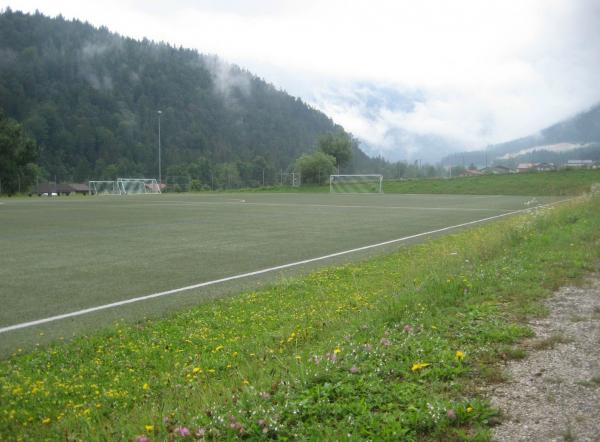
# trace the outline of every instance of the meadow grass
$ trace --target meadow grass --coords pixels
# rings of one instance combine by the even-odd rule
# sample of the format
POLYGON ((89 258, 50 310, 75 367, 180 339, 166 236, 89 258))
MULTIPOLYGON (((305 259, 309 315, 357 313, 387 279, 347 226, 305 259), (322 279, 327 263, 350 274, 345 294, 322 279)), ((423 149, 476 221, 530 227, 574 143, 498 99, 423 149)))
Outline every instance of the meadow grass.
POLYGON ((388 193, 445 194, 515 195, 527 195, 531 196, 554 195, 578 195, 590 191, 591 184, 600 182, 600 170, 562 170, 556 171, 522 173, 497 175, 488 175, 468 177, 459 177, 448 179, 425 179, 404 181, 384 180, 384 191, 388 193))
MULTIPOLYGON (((590 191, 590 186, 594 183, 600 183, 600 170, 561 170, 555 171, 464 177, 398 180, 385 178, 383 182, 384 193, 391 194, 397 193, 406 194, 452 194, 475 195, 513 195, 536 196, 574 196, 590 191)), ((259 193, 263 192, 276 193, 329 193, 329 185, 304 184, 300 187, 284 186, 270 186, 255 188, 239 189, 240 192, 259 193)))
POLYGON ((600 203, 597 197, 541 210, 421 244, 359 263, 326 269, 234 297, 211 302, 161 320, 146 320, 133 325, 118 323, 102 332, 12 357, 0 363, 0 440, 134 440, 142 435, 152 440, 265 438, 323 440, 375 439, 380 440, 486 440, 497 413, 479 394, 479 383, 496 379, 496 364, 510 347, 532 332, 518 321, 539 310, 540 301, 559 286, 592 270, 600 255, 600 203))

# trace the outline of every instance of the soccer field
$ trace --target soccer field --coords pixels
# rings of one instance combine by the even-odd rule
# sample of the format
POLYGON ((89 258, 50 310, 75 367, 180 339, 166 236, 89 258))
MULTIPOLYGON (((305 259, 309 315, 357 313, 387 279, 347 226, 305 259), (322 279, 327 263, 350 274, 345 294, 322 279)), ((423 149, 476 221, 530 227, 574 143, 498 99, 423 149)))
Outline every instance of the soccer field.
MULTIPOLYGON (((0 206, 0 281, 0 330, 0 354, 12 348, 103 326, 119 318, 136 319, 188 306, 207 298, 257 286, 280 278, 283 270, 277 267, 504 214, 532 206, 530 197, 442 195, 359 195, 221 193, 217 194, 168 194, 158 195, 5 199, 0 206), (173 293, 39 325, 12 330, 7 327, 207 282, 207 286, 173 293), (237 276, 276 267, 260 275, 237 276), (210 282, 232 277, 229 281, 210 282)), ((287 274, 337 262, 363 258, 366 253, 378 253, 402 245, 403 241, 286 268, 287 274)), ((551 203, 559 198, 537 198, 536 204, 551 203)))

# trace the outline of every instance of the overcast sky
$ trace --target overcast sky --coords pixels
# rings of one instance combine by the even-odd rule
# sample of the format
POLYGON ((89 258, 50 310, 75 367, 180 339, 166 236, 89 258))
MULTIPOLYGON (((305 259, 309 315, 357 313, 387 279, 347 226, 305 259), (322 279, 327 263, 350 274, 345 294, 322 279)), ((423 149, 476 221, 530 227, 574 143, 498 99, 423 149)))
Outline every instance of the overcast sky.
POLYGON ((178 0, 162 1, 128 0, 92 2, 70 1, 0 0, 0 6, 86 20, 95 25, 104 25, 122 35, 160 40, 214 54, 248 69, 291 94, 298 95, 325 112, 351 132, 374 145, 386 156, 393 157, 399 140, 385 135, 396 129, 413 134, 433 135, 457 141, 468 149, 527 135, 600 102, 600 0, 416 0, 410 1, 352 0, 178 0), (380 102, 392 90, 409 101, 400 106, 392 100, 380 102))

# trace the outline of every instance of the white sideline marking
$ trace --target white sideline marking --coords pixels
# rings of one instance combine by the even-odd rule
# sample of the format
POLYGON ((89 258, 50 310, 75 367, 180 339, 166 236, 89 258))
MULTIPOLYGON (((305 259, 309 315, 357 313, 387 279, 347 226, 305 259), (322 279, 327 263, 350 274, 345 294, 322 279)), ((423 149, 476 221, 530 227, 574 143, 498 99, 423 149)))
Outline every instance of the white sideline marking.
POLYGON ((305 207, 328 208, 347 208, 370 209, 414 210, 435 211, 471 211, 475 212, 479 211, 500 212, 512 212, 512 210, 506 209, 482 208, 468 208, 446 207, 429 207, 407 206, 382 206, 360 205, 346 205, 324 204, 303 204, 281 203, 248 202, 245 200, 238 200, 234 201, 223 201, 219 202, 207 201, 190 202, 176 201, 152 202, 143 205, 151 205, 184 206, 209 205, 226 205, 243 204, 249 206, 284 207, 305 207))
POLYGON ((259 270, 236 275, 156 293, 80 310, 37 320, 12 325, 0 328, 0 334, 15 330, 27 328, 47 323, 78 316, 151 299, 175 294, 208 286, 259 275, 266 273, 298 266, 370 249, 401 242, 416 238, 459 228, 480 223, 507 216, 532 210, 538 208, 547 207, 574 199, 570 198, 552 203, 514 211, 446 227, 391 240, 317 257, 259 270))

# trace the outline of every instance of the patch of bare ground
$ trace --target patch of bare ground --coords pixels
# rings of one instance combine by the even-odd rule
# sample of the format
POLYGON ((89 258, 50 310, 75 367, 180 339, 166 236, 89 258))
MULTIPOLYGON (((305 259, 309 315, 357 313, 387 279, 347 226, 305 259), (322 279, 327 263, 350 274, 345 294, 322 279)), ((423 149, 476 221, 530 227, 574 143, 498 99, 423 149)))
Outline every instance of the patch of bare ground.
POLYGON ((524 343, 528 353, 527 358, 506 362, 507 382, 490 387, 489 393, 492 403, 503 412, 503 423, 493 429, 493 440, 502 441, 600 441, 600 277, 596 276, 583 287, 565 287, 559 290, 547 301, 548 317, 530 321, 535 336, 524 343))

